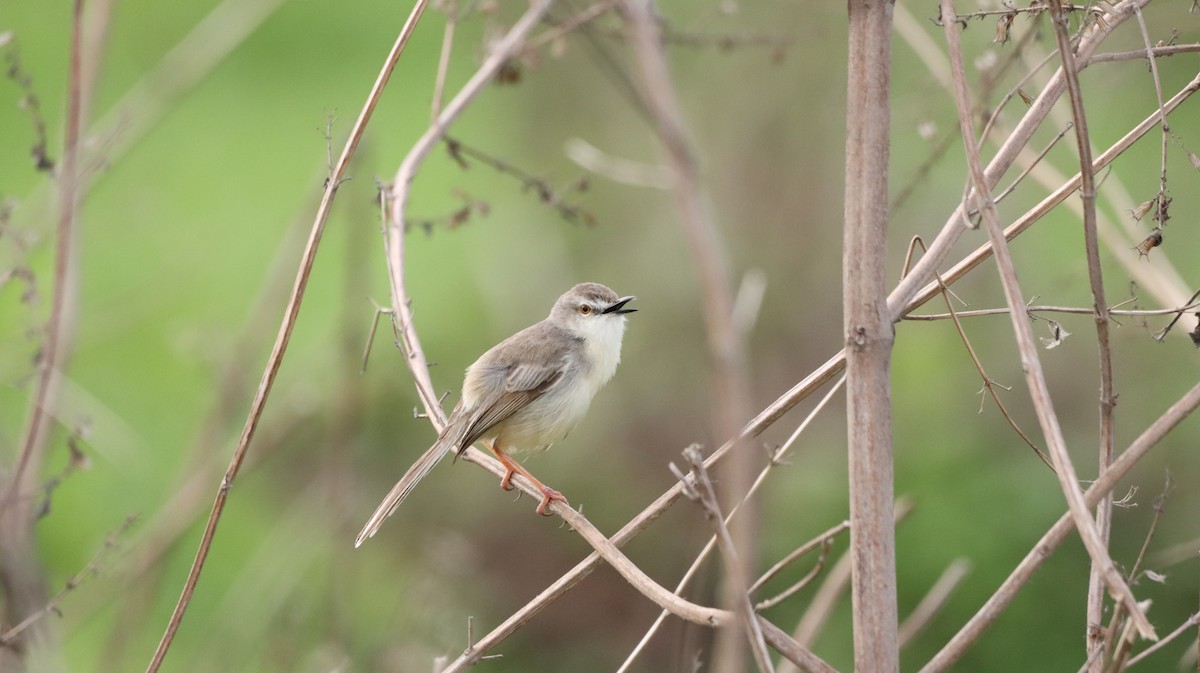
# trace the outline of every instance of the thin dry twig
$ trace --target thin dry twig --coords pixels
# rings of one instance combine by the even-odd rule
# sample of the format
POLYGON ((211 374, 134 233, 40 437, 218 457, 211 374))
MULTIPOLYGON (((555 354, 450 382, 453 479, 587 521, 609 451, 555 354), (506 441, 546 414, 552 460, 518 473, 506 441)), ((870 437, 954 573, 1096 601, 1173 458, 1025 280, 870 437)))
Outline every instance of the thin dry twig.
POLYGON ((785 568, 800 558, 806 555, 818 546, 822 547, 822 557, 826 554, 829 546, 835 537, 849 529, 850 525, 849 521, 843 521, 810 540, 791 552, 762 574, 748 590, 752 594, 772 579, 785 568))
POLYGON ((1139 663, 1165 646, 1184 633, 1189 631, 1194 627, 1200 623, 1200 611, 1193 614, 1175 629, 1165 636, 1125 662, 1120 670, 1126 670, 1139 663))
MULTIPOLYGON (((1165 510, 1165 504, 1173 485, 1173 480, 1168 472, 1165 478, 1162 492, 1155 500, 1153 505, 1154 513, 1138 554, 1127 575, 1135 581, 1139 578, 1145 557, 1165 510)), ((1123 658, 1127 657, 1133 642, 1123 637, 1116 641, 1110 641, 1089 659, 1087 666, 1096 660, 1111 662, 1109 670, 1115 671, 1120 670, 1123 658)), ((1127 624, 1123 604, 1115 604, 1107 628, 1103 631, 1107 637, 1116 632, 1119 624, 1127 624)), ((1123 636, 1127 629, 1122 629, 1123 636)))
MULTIPOLYGON (((952 313, 908 314, 902 318, 907 321, 931 321, 988 316, 1005 315, 1011 311, 1007 306, 987 309, 958 310, 952 313)), ((1176 308, 1152 309, 1110 309, 1109 314, 1114 316, 1143 317, 1172 315, 1179 316, 1200 307, 1200 303, 1193 300, 1184 305, 1176 308)), ((1023 308, 1024 313, 1033 316, 1039 313, 1058 313, 1082 315, 1094 315, 1094 308, 1041 305, 1029 305, 1023 308)))
POLYGON ((503 174, 511 176, 521 183, 522 191, 535 193, 540 201, 554 208, 563 219, 574 224, 595 225, 596 221, 595 216, 582 206, 567 201, 562 194, 570 190, 583 191, 587 186, 587 181, 583 179, 578 180, 563 190, 557 189, 546 179, 533 175, 510 163, 454 138, 443 136, 443 140, 452 158, 463 168, 468 168, 467 157, 485 164, 503 174))
POLYGON ((37 479, 58 395, 60 372, 68 356, 74 315, 75 269, 78 262, 73 258, 76 221, 82 188, 78 180, 79 172, 84 101, 84 91, 92 88, 82 80, 82 63, 83 1, 75 0, 73 11, 64 149, 58 177, 59 195, 59 213, 54 260, 54 287, 50 312, 44 332, 45 338, 36 385, 16 467, 12 474, 4 500, 0 500, 2 508, 24 509, 16 505, 17 494, 28 491, 33 479, 37 479))
POLYGON ((51 613, 59 613, 58 607, 64 599, 90 576, 98 573, 102 562, 118 541, 137 519, 137 515, 129 515, 117 529, 111 532, 86 565, 66 582, 63 588, 40 609, 28 615, 24 620, 0 633, 0 646, 7 646, 14 642, 19 635, 39 620, 51 613))
POLYGON ((622 0, 600 0, 587 8, 566 19, 535 37, 528 40, 523 49, 523 53, 534 51, 549 43, 556 41, 577 30, 615 8, 622 0))
POLYGON ((815 564, 802 578, 774 596, 760 601, 754 605, 755 609, 760 611, 768 609, 782 602, 804 588, 822 572, 828 559, 829 554, 832 548, 832 540, 827 539, 821 542, 821 552, 815 564))
POLYGON ((443 96, 454 38, 459 17, 459 5, 458 0, 448 0, 446 11, 446 23, 443 33, 443 37, 436 74, 431 106, 431 118, 436 119, 440 113, 443 101, 443 96))
MULTIPOLYGON (((950 291, 945 285, 940 274, 935 274, 935 281, 942 287, 944 300, 957 332, 982 380, 984 388, 989 394, 1010 426, 1049 468, 1054 470, 1050 460, 1032 440, 1020 427, 1009 412, 1002 399, 996 390, 997 385, 987 373, 973 346, 968 337, 950 298, 950 291)), ((918 245, 925 251, 924 241, 919 237, 914 237, 909 253, 918 245)), ((908 261, 906 257, 905 269, 908 269, 908 261)))
POLYGON ((226 472, 220 483, 200 544, 179 599, 147 669, 147 673, 153 673, 159 669, 174 638, 193 594, 206 560, 230 490, 245 458, 292 334, 320 241, 337 190, 382 92, 429 0, 417 0, 389 53, 330 175, 314 220, 279 331, 251 406, 245 425, 226 472))
MULTIPOLYGON (((683 455, 690 467, 692 480, 671 463, 672 470, 684 485, 684 493, 691 499, 699 503, 713 528, 718 548, 728 568, 741 564, 731 535, 725 523, 711 480, 705 467, 702 455, 697 446, 693 445, 684 450, 683 455)), ((759 670, 765 673, 775 673, 767 652, 763 634, 746 586, 736 584, 738 577, 730 573, 730 581, 735 583, 733 589, 739 597, 735 604, 736 612, 745 631, 749 646, 759 670)))
MULTIPOLYGON (((829 619, 850 581, 852 556, 848 553, 842 556, 827 573, 824 580, 810 602, 794 630, 792 636, 801 646, 808 647, 814 642, 829 619)), ((906 497, 901 497, 894 505, 894 522, 898 524, 913 511, 913 501, 906 497)), ((783 661, 778 668, 777 673, 796 673, 794 668, 783 661)))
POLYGON ((1160 227, 1166 224, 1166 203, 1170 200, 1167 196, 1167 167, 1168 141, 1171 134, 1163 104, 1163 92, 1158 67, 1158 63, 1141 8, 1135 8, 1136 17, 1145 48, 1145 55, 1148 60, 1160 113, 1161 149, 1160 187, 1158 195, 1158 212, 1155 218, 1159 223, 1160 227))
MULTIPOLYGON (((1187 310, 1191 308, 1177 310, 1175 317, 1164 328, 1154 335, 1154 339, 1161 342, 1187 310)), ((1192 294, 1187 303, 1190 308, 1200 296, 1200 289, 1192 294)))
MULTIPOLYGON (((1060 0, 1048 0, 1063 72, 1065 76, 1077 143, 1081 179, 1080 194, 1083 210, 1083 230, 1089 282, 1094 305, 1100 377, 1098 471, 1104 471, 1112 461, 1114 444, 1114 411, 1116 399, 1109 330, 1110 324, 1107 301, 1104 290, 1096 223, 1095 186, 1090 135, 1078 75, 1078 70, 1065 22, 1064 8, 1060 0)), ((1090 550, 1093 559, 1089 579, 1086 635, 1088 656, 1104 648, 1104 634, 1097 628, 1103 617, 1104 586, 1121 598, 1124 607, 1137 612, 1133 615, 1142 637, 1154 638, 1148 621, 1137 608, 1137 602, 1127 588, 1120 588, 1124 583, 1106 553, 1102 556, 1090 550)), ((1095 521, 1099 544, 1107 548, 1111 531, 1112 497, 1103 497, 1096 510, 1095 521)), ((1165 140, 1166 120, 1159 95, 1160 122, 1165 140)), ((1103 662, 1097 659, 1090 664, 1095 673, 1102 671, 1103 662)), ((1079 531, 1085 532, 1081 518, 1079 531)), ((1140 16, 1140 7, 1133 10, 1140 16)), ((1077 491, 1079 487, 1072 485, 1072 491, 1077 491)))
POLYGON ((59 191, 52 300, 44 328, 36 381, 16 465, 6 485, 0 486, 0 582, 6 589, 5 612, 12 622, 34 612, 46 599, 46 586, 34 546, 34 525, 38 515, 33 499, 22 497, 32 492, 40 475, 54 418, 58 410, 62 371, 70 355, 77 309, 76 298, 79 263, 76 257, 77 219, 84 189, 80 177, 84 113, 88 106, 87 97, 94 88, 86 78, 95 75, 95 70, 85 60, 83 0, 74 0, 72 13, 63 157, 56 177, 59 191))
POLYGON ((1132 60, 1151 57, 1167 57, 1183 53, 1191 53, 1200 52, 1200 44, 1156 46, 1141 50, 1120 52, 1111 52, 1093 55, 1085 61, 1085 66, 1099 63, 1132 60))

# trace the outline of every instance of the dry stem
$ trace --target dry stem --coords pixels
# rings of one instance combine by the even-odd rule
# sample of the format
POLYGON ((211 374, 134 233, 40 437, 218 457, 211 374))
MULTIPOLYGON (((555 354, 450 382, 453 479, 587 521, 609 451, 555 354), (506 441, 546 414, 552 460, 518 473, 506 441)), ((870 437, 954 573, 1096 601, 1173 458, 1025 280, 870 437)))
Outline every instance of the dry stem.
POLYGON ((893 518, 893 458, 890 387, 890 364, 895 335, 887 300, 886 275, 888 207, 888 184, 892 3, 873 0, 849 0, 849 20, 846 165, 843 249, 843 336, 846 352, 848 437, 854 658, 856 671, 898 671, 895 545, 893 518))
MULTIPOLYGON (((1115 396, 1109 330, 1109 311, 1104 290, 1096 226, 1095 185, 1090 137, 1075 58, 1067 32, 1065 14, 1060 0, 1050 0, 1049 4, 1058 50, 1066 80, 1077 144, 1081 179, 1080 194, 1083 210, 1084 243, 1096 326, 1100 375, 1098 471, 1105 470, 1112 461, 1115 396)), ((1104 585, 1108 584, 1114 595, 1119 595, 1112 578, 1105 576, 1115 572, 1110 559, 1093 554, 1087 602, 1086 649, 1090 655, 1104 648, 1104 636, 1094 625, 1099 625, 1103 618, 1104 585)), ((1112 497, 1103 497, 1096 510, 1095 521, 1099 544, 1107 548, 1111 531, 1112 497)), ((1148 636, 1149 623, 1146 619, 1137 620, 1142 636, 1148 636)), ((1097 673, 1102 669, 1103 663, 1098 656, 1091 662, 1092 670, 1097 673)), ((1136 602, 1130 593, 1124 606, 1136 608, 1136 602)), ((1165 115, 1161 115, 1161 121, 1165 123, 1165 115)), ((1134 10, 1140 15, 1140 7, 1134 10)))
POLYGON ((206 560, 230 490, 244 460, 292 334, 320 241, 338 187, 384 87, 427 4, 427 0, 418 0, 401 30, 370 92, 328 180, 311 229, 277 337, 249 412, 242 433, 227 470, 219 486, 200 544, 176 606, 169 620, 165 631, 147 668, 147 673, 153 673, 159 669, 174 638, 193 594, 206 560))

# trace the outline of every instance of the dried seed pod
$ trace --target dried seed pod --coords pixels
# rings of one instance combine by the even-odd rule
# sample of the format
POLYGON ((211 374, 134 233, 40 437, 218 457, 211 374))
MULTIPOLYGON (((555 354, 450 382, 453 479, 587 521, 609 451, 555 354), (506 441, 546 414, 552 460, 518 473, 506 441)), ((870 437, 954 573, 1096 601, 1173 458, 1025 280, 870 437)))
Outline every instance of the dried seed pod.
POLYGON ((1147 201, 1143 202, 1129 211, 1130 215, 1137 221, 1139 221, 1154 208, 1156 202, 1158 197, 1157 196, 1147 201))
POLYGON ((1014 11, 999 17, 997 21, 994 43, 1006 44, 1009 40, 1009 31, 1018 13, 1014 11))
POLYGON ((1161 229, 1156 227, 1144 240, 1135 247, 1141 257, 1147 257, 1152 249, 1161 245, 1163 241, 1163 237, 1161 229))

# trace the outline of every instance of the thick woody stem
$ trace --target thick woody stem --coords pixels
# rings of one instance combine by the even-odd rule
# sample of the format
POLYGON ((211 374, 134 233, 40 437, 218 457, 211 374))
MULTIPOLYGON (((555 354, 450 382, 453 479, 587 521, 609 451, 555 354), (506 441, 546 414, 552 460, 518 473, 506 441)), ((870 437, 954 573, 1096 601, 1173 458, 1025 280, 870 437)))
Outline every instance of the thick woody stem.
POLYGON ((892 3, 873 0, 850 0, 845 209, 843 263, 844 332, 847 376, 847 407, 855 670, 898 671, 897 613, 893 511, 893 470, 889 373, 895 331, 888 307, 885 271, 888 212, 889 104, 892 3))

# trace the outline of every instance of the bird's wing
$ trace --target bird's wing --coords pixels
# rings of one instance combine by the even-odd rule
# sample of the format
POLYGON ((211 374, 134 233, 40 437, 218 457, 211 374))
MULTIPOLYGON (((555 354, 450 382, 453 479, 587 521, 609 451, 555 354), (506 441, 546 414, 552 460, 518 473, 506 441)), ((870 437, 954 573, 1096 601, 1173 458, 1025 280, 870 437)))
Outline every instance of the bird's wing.
POLYGON ((468 446, 477 440, 489 430, 535 400, 561 380, 564 372, 564 364, 559 358, 551 365, 539 365, 528 363, 520 363, 504 369, 503 387, 497 385, 497 390, 490 400, 482 400, 478 413, 468 427, 459 446, 468 446))

